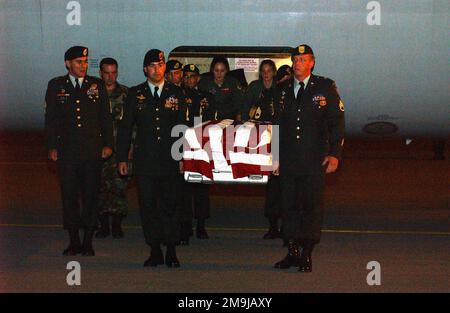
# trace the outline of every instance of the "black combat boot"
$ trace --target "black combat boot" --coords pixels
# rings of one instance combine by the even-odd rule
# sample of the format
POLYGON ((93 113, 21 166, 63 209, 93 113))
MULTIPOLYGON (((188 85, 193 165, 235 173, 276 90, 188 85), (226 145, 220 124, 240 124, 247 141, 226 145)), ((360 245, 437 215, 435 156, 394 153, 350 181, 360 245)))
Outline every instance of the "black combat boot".
POLYGON ((314 243, 309 242, 304 245, 300 256, 299 263, 299 267, 298 271, 303 272, 312 272, 312 252, 314 247, 314 243))
POLYGON ((90 229, 86 229, 84 233, 83 243, 82 248, 82 255, 85 256, 95 256, 95 252, 92 245, 92 241, 94 234, 94 230, 90 229))
POLYGON ((192 228, 192 222, 185 222, 181 223, 181 236, 180 244, 183 245, 189 245, 189 241, 190 235, 191 237, 193 233, 192 228))
POLYGON ((100 214, 98 218, 98 219, 100 223, 100 227, 95 236, 97 238, 104 238, 108 237, 110 233, 109 216, 106 212, 105 214, 100 214))
POLYGON ((299 266, 299 260, 300 256, 298 244, 293 240, 289 240, 288 245, 288 253, 284 259, 278 262, 274 265, 275 268, 284 269, 286 269, 295 266, 299 266))
POLYGON ((77 227, 69 227, 68 230, 70 241, 69 246, 63 251, 63 255, 68 256, 74 256, 80 253, 82 253, 82 249, 79 235, 79 231, 77 227))
POLYGON ((281 238, 281 234, 279 230, 278 231, 278 226, 277 219, 269 219, 269 222, 270 224, 268 232, 265 235, 264 233, 263 239, 272 239, 281 238))
POLYGON ((113 215, 112 220, 112 230, 111 228, 112 233, 112 237, 117 239, 118 238, 122 238, 124 237, 124 233, 121 226, 123 216, 119 216, 113 215))
POLYGON ((177 268, 180 267, 180 263, 177 257, 176 253, 176 249, 174 244, 168 244, 167 247, 165 259, 165 264, 170 268, 175 267, 173 268, 177 268))
POLYGON ((160 244, 152 244, 151 247, 150 257, 144 262, 144 267, 157 267, 155 266, 160 265, 164 264, 164 259, 163 254, 161 249, 160 244))
POLYGON ((209 238, 208 234, 205 229, 205 219, 198 219, 197 222, 196 233, 196 237, 199 239, 207 239, 209 238))

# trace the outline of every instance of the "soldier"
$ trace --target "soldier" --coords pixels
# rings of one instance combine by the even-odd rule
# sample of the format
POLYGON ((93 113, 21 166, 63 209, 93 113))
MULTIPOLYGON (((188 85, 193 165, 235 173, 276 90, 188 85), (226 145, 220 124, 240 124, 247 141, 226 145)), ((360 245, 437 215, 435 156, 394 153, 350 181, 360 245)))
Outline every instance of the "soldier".
POLYGON ((213 95, 216 106, 216 111, 214 117, 216 119, 240 119, 240 117, 243 101, 243 97, 242 88, 235 78, 226 75, 230 70, 228 60, 223 57, 215 57, 212 61, 210 68, 211 75, 202 77, 197 87, 202 91, 213 95))
POLYGON ((292 68, 288 65, 282 65, 278 70, 276 74, 276 83, 279 84, 280 84, 288 80, 292 77, 292 68))
POLYGON ((112 154, 113 144, 113 138, 112 121, 109 106, 108 95, 103 81, 97 78, 86 75, 88 67, 88 48, 80 46, 75 46, 68 49, 65 54, 65 64, 68 71, 68 75, 57 77, 49 81, 45 98, 46 104, 45 125, 48 153, 49 158, 57 163, 62 195, 63 213, 63 227, 68 230, 70 241, 69 245, 62 254, 72 256, 80 253, 86 256, 95 256, 92 240, 96 226, 98 195, 100 185, 102 160, 107 158, 112 154), (79 232, 80 227, 84 229, 83 244, 80 243, 79 232), (81 209, 78 199, 79 192, 81 196, 81 209))
POLYGON ((302 44, 293 50, 292 55, 294 78, 287 81, 281 86, 276 101, 282 110, 279 121, 280 125, 280 154, 279 169, 275 170, 275 174, 279 174, 281 179, 282 201, 284 214, 283 221, 284 227, 283 234, 288 243, 288 254, 284 259, 274 264, 276 268, 288 268, 292 266, 298 266, 299 271, 308 272, 312 271, 312 261, 311 256, 314 246, 320 242, 323 213, 324 174, 336 171, 341 157, 344 134, 344 105, 339 96, 334 82, 330 79, 311 74, 315 64, 315 59, 313 51, 309 46, 302 44))
POLYGON ((179 61, 175 60, 169 60, 166 65, 166 70, 165 74, 166 80, 175 85, 179 87, 182 87, 183 77, 182 65, 179 61))
MULTIPOLYGON (((209 237, 205 228, 205 222, 210 216, 210 212, 209 185, 201 184, 192 184, 183 182, 183 196, 180 204, 181 208, 181 245, 189 245, 189 238, 192 234, 192 217, 197 218, 196 237, 199 239, 208 239, 209 237)), ((187 109, 186 120, 186 124, 190 127, 195 126, 193 122, 200 123, 204 121, 213 119, 215 110, 214 101, 212 95, 201 91, 197 87, 200 80, 200 73, 198 67, 193 64, 189 64, 183 67, 183 78, 187 109)))
POLYGON ((166 65, 163 51, 152 49, 146 53, 143 64, 143 70, 147 80, 143 83, 130 89, 124 109, 124 115, 118 126, 117 143, 117 156, 120 175, 128 175, 128 153, 132 136, 133 127, 136 123, 136 136, 133 155, 134 169, 134 174, 137 180, 139 202, 141 219, 146 242, 151 248, 150 257, 145 261, 144 266, 156 266, 164 263, 169 267, 179 267, 180 263, 177 257, 175 244, 179 241, 179 223, 176 210, 176 200, 179 195, 179 182, 180 162, 174 160, 171 152, 172 146, 177 139, 170 136, 173 127, 184 122, 185 110, 185 101, 182 89, 164 80, 166 65), (168 247, 164 259, 161 247, 163 243, 168 247))
MULTIPOLYGON (((277 85, 275 80, 275 76, 277 72, 275 63, 271 60, 263 60, 260 65, 259 70, 260 79, 251 82, 245 94, 245 102, 248 108, 243 114, 245 120, 248 118, 255 121, 273 122, 275 114, 274 99, 277 85)), ((264 214, 269 221, 269 230, 262 238, 269 239, 281 238, 281 233, 278 224, 278 220, 282 218, 281 208, 280 187, 279 176, 271 175, 266 186, 266 192, 264 214)))
MULTIPOLYGON (((117 170, 116 155, 115 153, 103 163, 102 174, 102 180, 99 197, 99 218, 100 228, 96 234, 96 238, 104 238, 110 235, 110 226, 109 219, 111 215, 111 232, 113 238, 123 238, 124 234, 121 226, 122 220, 127 215, 128 207, 128 202, 125 193, 128 183, 128 176, 120 177, 117 170)), ((114 137, 116 143, 117 131, 117 123, 123 118, 123 107, 128 91, 127 87, 117 82, 118 74, 118 64, 116 60, 112 58, 103 58, 100 63, 100 76, 105 83, 109 98, 113 121, 114 137)))

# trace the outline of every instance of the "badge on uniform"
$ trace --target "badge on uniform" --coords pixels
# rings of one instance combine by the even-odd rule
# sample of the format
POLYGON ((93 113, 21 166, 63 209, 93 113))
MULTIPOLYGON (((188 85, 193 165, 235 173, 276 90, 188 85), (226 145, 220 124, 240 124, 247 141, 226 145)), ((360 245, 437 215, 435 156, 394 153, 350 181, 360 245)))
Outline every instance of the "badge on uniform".
POLYGON ((193 101, 191 98, 185 98, 185 103, 188 105, 192 105, 193 101))
POLYGON ((144 109, 145 107, 145 103, 146 97, 142 94, 140 94, 136 96, 137 104, 137 109, 140 110, 144 109))
POLYGON ((170 96, 167 100, 166 98, 165 107, 165 108, 170 109, 173 111, 178 111, 179 107, 178 106, 178 98, 175 97, 177 96, 170 96))
POLYGON ((87 91, 87 94, 90 99, 93 99, 93 97, 99 98, 99 94, 98 85, 94 83, 93 82, 87 91))
POLYGON ((70 95, 71 94, 66 93, 65 89, 62 89, 56 94, 57 100, 58 101, 62 102, 67 100, 70 95))
POLYGON ((201 99, 200 102, 200 107, 203 109, 207 108, 209 105, 208 101, 206 97, 205 97, 201 99))
POLYGON ((137 101, 141 103, 145 101, 146 97, 144 95, 140 94, 141 95, 136 96, 136 99, 139 100, 137 101))
POLYGON ((319 107, 323 107, 327 105, 327 101, 326 97, 321 94, 318 94, 313 96, 312 101, 314 105, 318 105, 319 107))

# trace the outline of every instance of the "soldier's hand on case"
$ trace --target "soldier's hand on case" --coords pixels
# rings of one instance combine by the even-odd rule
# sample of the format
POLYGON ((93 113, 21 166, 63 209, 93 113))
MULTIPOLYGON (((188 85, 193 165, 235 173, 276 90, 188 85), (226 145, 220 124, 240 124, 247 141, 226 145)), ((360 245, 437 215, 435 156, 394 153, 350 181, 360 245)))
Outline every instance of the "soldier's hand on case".
POLYGON ((48 154, 48 158, 53 161, 57 161, 58 157, 57 151, 56 149, 52 149, 50 150, 49 150, 48 154))
POLYGON ((331 156, 326 156, 323 161, 322 166, 328 165, 327 166, 326 171, 327 175, 328 173, 332 173, 336 171, 338 167, 339 160, 335 157, 331 156))
POLYGON ((110 147, 103 147, 102 152, 102 158, 105 159, 109 158, 112 154, 113 151, 112 150, 110 147))
POLYGON ((273 169, 272 173, 274 176, 279 176, 279 165, 278 161, 274 161, 273 165, 274 171, 273 169))
POLYGON ((120 175, 124 176, 128 175, 128 166, 127 162, 119 162, 118 165, 118 170, 120 175))
POLYGON ((133 159, 133 147, 131 147, 128 153, 128 159, 131 160, 133 159))
POLYGON ((184 173, 184 170, 183 163, 181 160, 179 163, 179 169, 180 173, 184 173))

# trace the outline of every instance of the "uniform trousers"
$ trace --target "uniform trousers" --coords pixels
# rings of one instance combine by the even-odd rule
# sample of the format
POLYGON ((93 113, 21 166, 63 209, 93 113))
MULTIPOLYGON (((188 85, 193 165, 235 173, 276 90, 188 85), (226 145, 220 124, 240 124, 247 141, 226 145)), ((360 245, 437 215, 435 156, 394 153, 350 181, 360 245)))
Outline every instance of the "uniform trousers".
POLYGON ((270 176, 265 190, 265 199, 264 216, 270 220, 276 220, 282 217, 281 193, 280 182, 280 176, 270 176))
POLYGON ((300 245, 311 244, 317 244, 320 242, 322 225, 324 212, 323 198, 324 194, 324 172, 303 175, 290 173, 285 171, 285 175, 280 176, 281 181, 283 216, 283 235, 286 240, 297 240, 300 245))
POLYGON ((140 214, 146 245, 153 246, 162 244, 171 245, 175 245, 179 238, 179 215, 177 210, 176 201, 180 194, 179 180, 177 174, 161 175, 148 175, 136 173, 137 187, 140 210, 140 214))
POLYGON ((57 165, 62 197, 63 211, 63 225, 65 229, 74 228, 82 228, 88 230, 94 230, 96 227, 96 223, 98 204, 98 197, 101 179, 102 160, 96 160, 74 161, 69 162, 57 160, 57 165))

